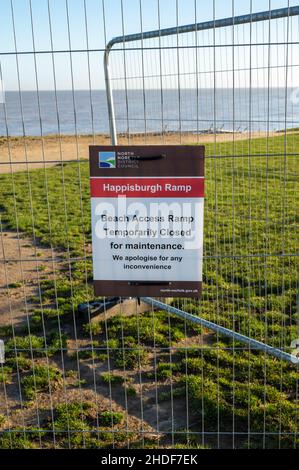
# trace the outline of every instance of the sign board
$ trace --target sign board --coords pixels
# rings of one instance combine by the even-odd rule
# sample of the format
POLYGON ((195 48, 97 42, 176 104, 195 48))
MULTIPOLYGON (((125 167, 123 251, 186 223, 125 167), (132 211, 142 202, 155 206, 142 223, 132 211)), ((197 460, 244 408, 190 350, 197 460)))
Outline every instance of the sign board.
POLYGON ((199 297, 201 290, 202 276, 203 228, 204 200, 204 146, 168 146, 90 146, 90 172, 92 227, 93 263, 95 294, 101 296, 111 296, 138 297, 142 296, 163 297, 199 297))

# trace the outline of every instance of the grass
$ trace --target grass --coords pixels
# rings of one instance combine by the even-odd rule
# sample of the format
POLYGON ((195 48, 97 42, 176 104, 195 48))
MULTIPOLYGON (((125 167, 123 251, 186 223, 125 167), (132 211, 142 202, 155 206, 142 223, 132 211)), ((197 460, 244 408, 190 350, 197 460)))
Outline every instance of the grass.
POLYGON ((23 377, 21 381, 22 388, 26 399, 31 400, 36 398, 37 394, 44 392, 49 393, 61 387, 62 383, 62 373, 58 368, 46 365, 34 365, 23 377))
POLYGON ((64 431, 69 429, 81 431, 89 429, 88 421, 89 413, 92 408, 92 404, 86 402, 82 403, 78 402, 71 402, 73 403, 61 404, 56 407, 55 414, 54 427, 56 431, 64 431))
POLYGON ((5 416, 2 414, 0 414, 0 428, 5 424, 7 419, 6 416, 5 416))
POLYGON ((22 336, 17 336, 7 341, 6 346, 6 353, 8 357, 14 356, 15 353, 20 354, 21 357, 38 357, 47 356, 49 357, 53 355, 57 352, 66 347, 66 334, 61 334, 57 331, 58 332, 53 332, 46 337, 38 336, 34 335, 22 336))
MULTIPOLYGON (((49 386, 58 390, 61 384, 61 370, 36 363, 47 354, 54 359, 65 345, 70 326, 75 320, 78 334, 93 340, 94 336, 102 351, 94 356, 88 348, 79 355, 80 361, 92 357, 96 362, 110 360, 114 373, 102 373, 102 379, 110 384, 125 371, 134 371, 138 374, 146 367, 141 379, 153 383, 156 377, 164 386, 157 390, 159 402, 174 400, 188 400, 195 428, 199 430, 232 432, 233 427, 244 435, 248 432, 248 422, 252 432, 268 433, 263 444, 267 447, 296 447, 297 419, 295 415, 295 403, 298 380, 296 368, 255 351, 244 350, 243 345, 224 338, 211 338, 209 345, 204 348, 193 346, 185 348, 184 337, 196 337, 206 331, 162 312, 137 315, 112 317, 103 322, 83 324, 77 313, 78 304, 92 299, 92 265, 90 259, 82 260, 91 241, 88 163, 82 162, 26 172, 0 176, 0 213, 3 228, 20 230, 29 237, 35 237, 41 244, 61 251, 65 257, 65 264, 55 279, 42 280, 40 294, 31 299, 30 330, 11 340, 12 328, 2 327, 1 332, 6 339, 8 362, 2 369, 3 381, 17 382, 17 369, 21 376, 23 392, 28 400, 34 400, 38 393, 49 394, 49 386), (153 364, 151 352, 154 346, 160 349, 157 367, 153 364), (176 346, 171 358, 162 349, 176 346), (70 256, 74 259, 70 265, 66 262, 70 256), (45 349, 44 332, 48 343, 45 349), (63 336, 56 335, 60 328, 63 336)), ((287 347, 297 335, 298 314, 296 310, 297 280, 297 240, 296 229, 298 221, 295 185, 298 166, 299 134, 288 135, 206 145, 206 192, 204 242, 203 293, 200 301, 177 299, 175 304, 192 313, 274 346, 287 347)), ((64 426, 67 412, 76 431, 71 442, 74 447, 111 445, 113 437, 104 429, 105 440, 93 434, 91 409, 55 408, 54 423, 58 430, 64 426), (82 426, 87 426, 88 433, 82 433, 82 426)), ((12 446, 37 446, 36 438, 24 437, 17 429, 12 446)), ((260 447, 262 441, 251 435, 239 439, 239 447, 260 447)), ((110 414, 100 420, 108 426, 116 423, 110 414)), ((132 401, 139 390, 130 383, 132 401)), ((61 433, 61 446, 67 446, 67 437, 61 433)), ((8 445, 7 436, 2 438, 2 446, 8 445)))
POLYGON ((68 447, 70 443, 72 448, 96 448, 108 445, 113 441, 113 434, 109 431, 111 427, 122 422, 124 418, 124 414, 120 412, 106 411, 98 412, 93 402, 85 401, 74 401, 70 403, 61 404, 56 407, 53 425, 57 436, 61 435, 62 438, 61 447, 68 447), (97 422, 100 427, 95 431, 97 422))
POLYGON ((119 375, 113 374, 106 372, 108 373, 102 373, 101 375, 101 379, 103 382, 104 383, 108 385, 114 386, 118 385, 123 384, 124 380, 124 378, 123 377, 119 375))
POLYGON ((11 289, 19 288, 22 287, 23 283, 21 282, 16 282, 8 284, 8 288, 11 289))
POLYGON ((68 403, 62 403, 56 406, 53 421, 49 417, 44 419, 40 424, 40 428, 36 430, 33 426, 22 428, 17 428, 8 430, 0 436, 0 448, 22 449, 31 448, 38 448, 42 442, 45 448, 50 447, 53 441, 53 431, 55 432, 56 444, 57 448, 93 448, 110 447, 114 441, 122 441, 129 438, 134 440, 134 433, 123 432, 119 430, 115 433, 111 433, 111 428, 121 424, 124 419, 124 412, 108 411, 97 412, 94 403, 87 401, 72 401, 68 403), (100 423, 100 427, 96 427, 96 422, 100 423))
POLYGON ((0 449, 33 449, 38 447, 38 436, 35 435, 38 433, 32 433, 30 429, 25 429, 15 429, 11 432, 3 433, 0 437, 0 449))
POLYGON ((117 339, 122 338, 122 342, 129 347, 133 347, 138 344, 147 345, 168 346, 171 341, 176 342, 185 338, 185 328, 188 333, 196 334, 200 334, 201 328, 196 325, 191 324, 186 326, 183 320, 173 317, 170 319, 168 315, 162 312, 155 312, 154 316, 148 313, 138 317, 134 316, 124 317, 122 315, 116 316, 102 322, 101 329, 103 332, 105 325, 108 326, 109 334, 109 343, 105 342, 110 349, 118 349, 120 344, 117 339))
POLYGON ((157 365, 156 370, 152 372, 147 373, 147 378, 151 379, 164 380, 170 379, 172 378, 174 373, 180 369, 179 364, 174 363, 170 362, 159 362, 157 365))
POLYGON ((122 412, 104 411, 106 412, 102 412, 100 416, 100 421, 102 425, 107 426, 113 426, 121 423, 124 419, 124 415, 122 412))

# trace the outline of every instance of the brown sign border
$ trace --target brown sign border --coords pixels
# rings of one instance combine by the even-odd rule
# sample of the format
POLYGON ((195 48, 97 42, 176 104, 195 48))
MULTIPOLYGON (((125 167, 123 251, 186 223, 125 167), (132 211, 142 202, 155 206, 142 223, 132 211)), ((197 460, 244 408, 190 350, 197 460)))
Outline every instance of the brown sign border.
MULTIPOLYGON (((99 177, 123 176, 142 177, 142 176, 153 177, 161 176, 170 177, 174 176, 187 177, 197 176, 204 177, 204 146, 191 146, 185 145, 181 146, 167 145, 131 146, 90 146, 90 177, 99 177), (98 156, 100 151, 112 151, 116 152, 116 168, 99 168, 99 158, 98 156), (132 154, 130 158, 134 162, 135 168, 118 168, 120 160, 118 154, 128 153, 132 154)), ((155 297, 181 297, 196 298, 200 297, 202 289, 202 282, 186 281, 155 281, 151 282, 144 281, 94 280, 94 290, 96 296, 144 297, 146 296, 155 297)))

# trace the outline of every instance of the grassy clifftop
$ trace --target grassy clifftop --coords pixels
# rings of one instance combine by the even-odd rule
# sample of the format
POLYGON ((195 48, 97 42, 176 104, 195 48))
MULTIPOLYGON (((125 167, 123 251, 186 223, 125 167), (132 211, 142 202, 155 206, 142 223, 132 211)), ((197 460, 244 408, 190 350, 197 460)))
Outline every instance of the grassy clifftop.
MULTIPOLYGON (((297 284, 297 239, 296 230, 298 222, 295 180, 298 171, 299 135, 288 133, 287 138, 281 136, 206 145, 206 189, 204 247, 204 282, 202 299, 198 301, 183 300, 175 302, 186 310, 267 343, 284 348, 298 335, 296 306, 297 284)), ((223 338, 212 337, 206 344, 207 331, 187 331, 188 342, 184 343, 186 325, 162 312, 141 317, 132 313, 130 318, 116 317, 103 324, 84 325, 78 320, 76 335, 85 339, 89 351, 77 357, 80 368, 92 359, 108 372, 124 374, 125 380, 120 386, 124 394, 130 394, 134 404, 142 395, 140 381, 157 388, 158 403, 188 400, 193 418, 192 444, 203 445, 202 430, 210 433, 209 445, 217 446, 217 432, 238 432, 237 441, 239 446, 277 446, 294 447, 296 443, 296 385, 298 379, 295 368, 257 352, 244 350, 242 345, 223 338), (155 358, 150 354, 155 345, 159 350, 155 358)), ((37 338, 33 356, 14 350, 14 344, 10 344, 10 357, 17 363, 28 359, 32 362, 18 371, 22 382, 28 387, 23 399, 31 398, 33 410, 35 393, 50 395, 49 382, 56 389, 62 388, 61 363, 56 372, 52 370, 41 377, 42 388, 36 389, 30 369, 46 358, 57 363, 60 356, 69 354, 67 346, 75 337, 69 326, 77 317, 77 304, 92 297, 90 246, 90 207, 88 163, 83 161, 77 164, 65 164, 50 168, 1 176, 0 206, 2 227, 23 232, 43 244, 63 251, 66 259, 62 269, 54 279, 42 279, 38 295, 30 301, 29 323, 23 327, 22 336, 28 337, 33 334, 37 338), (45 335, 48 339, 43 355, 38 354, 45 335)), ((76 428, 75 438, 70 443, 75 447, 84 447, 88 439, 90 446, 110 446, 114 437, 95 439, 96 420, 86 411, 81 416, 82 425, 76 428), (82 426, 87 426, 85 441, 82 426)), ((40 424, 44 432, 38 440, 32 429, 31 445, 52 445, 47 429, 61 419, 62 408, 58 408, 53 416, 40 424)), ((15 364, 7 365, 4 380, 10 384, 18 381, 15 364)), ((165 433, 165 443, 183 443, 184 430, 182 426, 173 441, 171 431, 165 433)), ((59 429, 58 445, 64 447, 70 442, 59 429)), ((121 427, 117 446, 126 446, 127 442, 121 427)), ((10 446, 5 432, 1 446, 10 446)), ((79 385, 85 390, 91 387, 92 382, 79 385)), ((8 341, 11 333, 8 328, 3 333, 8 341)), ((138 435, 130 440, 141 446, 138 435)), ((11 440, 11 446, 22 446, 19 441, 11 440)), ((109 397, 110 378, 106 384, 109 397)), ((74 413, 64 408, 63 413, 74 413)))

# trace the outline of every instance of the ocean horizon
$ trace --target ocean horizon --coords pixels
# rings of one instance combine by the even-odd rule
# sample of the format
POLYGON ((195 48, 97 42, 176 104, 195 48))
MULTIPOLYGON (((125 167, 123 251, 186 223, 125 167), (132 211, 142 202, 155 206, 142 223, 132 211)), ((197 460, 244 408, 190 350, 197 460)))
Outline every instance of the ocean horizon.
MULTIPOLYGON (((271 88, 219 88, 215 90, 211 88, 193 89, 181 88, 160 90, 156 89, 140 90, 117 90, 113 92, 114 97, 117 131, 123 133, 183 132, 234 131, 244 132, 249 131, 276 131, 299 126, 299 103, 294 98, 294 88, 271 88)), ((34 136, 56 134, 109 134, 109 123, 105 90, 65 90, 53 91, 42 90, 38 91, 5 91, 5 105, 0 103, 0 136, 34 136)))

